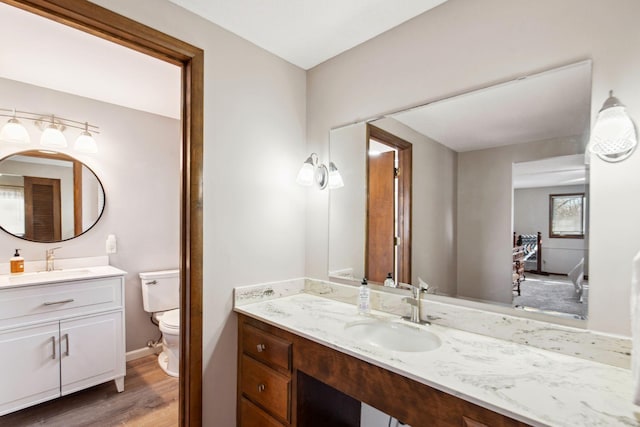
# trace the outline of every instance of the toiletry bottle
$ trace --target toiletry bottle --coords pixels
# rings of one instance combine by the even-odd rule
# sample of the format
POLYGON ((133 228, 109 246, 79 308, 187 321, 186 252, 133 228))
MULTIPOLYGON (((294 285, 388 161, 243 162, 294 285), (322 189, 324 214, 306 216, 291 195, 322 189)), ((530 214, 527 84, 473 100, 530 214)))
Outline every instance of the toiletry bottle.
POLYGON ((387 287, 396 287, 395 281, 393 280, 392 273, 389 272, 384 282, 384 286, 387 287))
POLYGON ((370 292, 366 278, 363 278, 359 291, 358 300, 358 314, 368 314, 370 311, 370 292))
POLYGON ((10 270, 11 274, 20 274, 24 272, 24 259, 19 253, 19 249, 16 249, 15 252, 14 256, 10 259, 10 270))

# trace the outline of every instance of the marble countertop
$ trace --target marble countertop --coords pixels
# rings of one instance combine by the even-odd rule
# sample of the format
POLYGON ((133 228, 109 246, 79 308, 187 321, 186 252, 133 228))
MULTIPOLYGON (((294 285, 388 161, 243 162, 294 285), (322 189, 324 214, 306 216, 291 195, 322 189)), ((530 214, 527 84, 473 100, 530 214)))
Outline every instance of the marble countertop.
MULTIPOLYGON (((350 337, 345 331, 345 325, 363 320, 363 316, 357 314, 355 305, 340 302, 308 294, 301 293, 275 299, 236 306, 235 311, 246 315, 371 363, 496 412, 535 426, 640 426, 640 408, 632 404, 631 371, 625 369, 555 353, 529 346, 436 325, 422 326, 441 338, 442 346, 432 351, 415 353, 392 351, 367 345, 350 337)), ((398 316, 373 311, 371 317, 393 321, 398 320, 398 316)))

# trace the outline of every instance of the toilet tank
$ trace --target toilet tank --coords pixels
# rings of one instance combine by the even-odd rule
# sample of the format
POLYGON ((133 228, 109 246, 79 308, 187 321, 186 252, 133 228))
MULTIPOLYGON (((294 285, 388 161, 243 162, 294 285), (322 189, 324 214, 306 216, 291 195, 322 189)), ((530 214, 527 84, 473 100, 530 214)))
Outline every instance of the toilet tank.
POLYGON ((165 311, 179 308, 179 301, 180 281, 179 270, 167 270, 148 272, 141 272, 139 275, 141 282, 143 302, 143 307, 146 312, 154 312, 165 311))

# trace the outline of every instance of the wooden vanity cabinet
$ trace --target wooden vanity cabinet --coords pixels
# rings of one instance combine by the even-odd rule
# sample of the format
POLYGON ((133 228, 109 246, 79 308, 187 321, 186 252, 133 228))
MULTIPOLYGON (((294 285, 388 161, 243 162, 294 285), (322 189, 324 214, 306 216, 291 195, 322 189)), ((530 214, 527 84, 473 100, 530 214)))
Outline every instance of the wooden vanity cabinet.
POLYGON ((280 426, 313 427, 323 425, 360 427, 360 402, 366 403, 414 427, 519 427, 528 425, 469 402, 333 349, 240 314, 238 326, 239 339, 238 362, 238 426, 245 427, 280 426), (266 386, 260 392, 260 384, 266 386))

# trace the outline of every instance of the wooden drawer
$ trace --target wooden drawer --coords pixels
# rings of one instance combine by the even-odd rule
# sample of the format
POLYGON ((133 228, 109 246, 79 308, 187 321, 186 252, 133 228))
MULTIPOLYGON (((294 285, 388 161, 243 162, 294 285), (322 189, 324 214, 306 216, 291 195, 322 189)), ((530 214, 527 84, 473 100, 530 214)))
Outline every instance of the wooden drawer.
POLYGON ((242 369, 243 371, 240 385, 242 394, 257 404, 269 411, 273 415, 283 420, 289 420, 290 384, 289 378, 281 374, 261 363, 243 354, 242 359, 242 369))
POLYGON ((291 342, 289 342, 252 326, 245 324, 242 336, 242 351, 256 359, 273 366, 281 368, 290 372, 291 364, 291 342))
POLYGON ((0 328, 9 325, 14 326, 18 324, 64 317, 123 307, 122 281, 120 277, 107 278, 51 284, 35 285, 0 290, 0 328))
POLYGON ((283 427, 283 424, 277 421, 255 405, 246 399, 241 397, 240 410, 240 427, 283 427))

